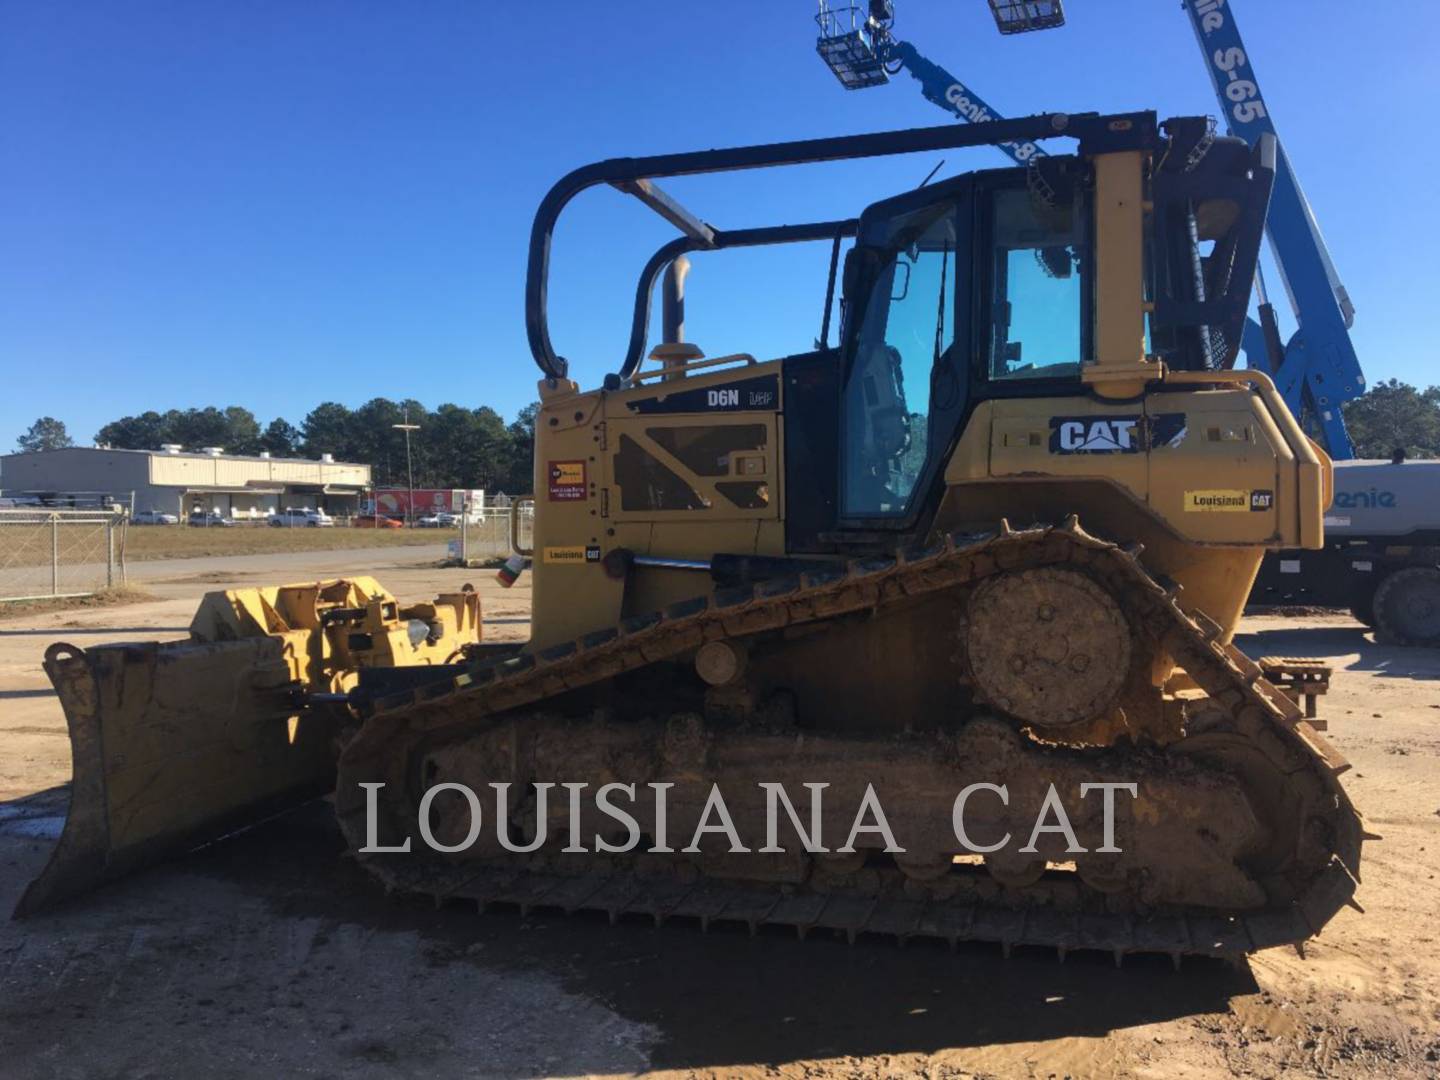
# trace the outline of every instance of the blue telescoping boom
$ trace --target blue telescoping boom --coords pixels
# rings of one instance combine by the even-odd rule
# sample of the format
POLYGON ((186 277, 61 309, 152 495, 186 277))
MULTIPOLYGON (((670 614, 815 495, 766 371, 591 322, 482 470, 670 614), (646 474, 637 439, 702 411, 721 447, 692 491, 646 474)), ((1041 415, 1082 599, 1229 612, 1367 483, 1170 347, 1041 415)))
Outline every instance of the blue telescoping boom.
POLYGON ((1355 311, 1338 277, 1317 223, 1277 133, 1237 27, 1232 7, 1224 0, 1185 0, 1185 10, 1190 18, 1229 131, 1253 146, 1263 134, 1275 135, 1279 144, 1276 173, 1266 230, 1299 329, 1281 346, 1261 280, 1261 315, 1266 327, 1250 321, 1244 343, 1248 365, 1268 372, 1297 416, 1304 408, 1315 416, 1331 456, 1344 460, 1354 456, 1340 406, 1364 393, 1366 380, 1349 334, 1355 311))
MULTIPOLYGON (((923 97, 962 120, 972 123, 1003 119, 981 96, 950 72, 922 55, 911 43, 893 38, 890 32, 893 21, 893 0, 871 0, 865 10, 854 4, 831 6, 822 0, 816 20, 821 30, 816 49, 847 90, 882 85, 902 69, 918 81, 923 97)), ((1022 165, 1047 155, 1034 141, 1000 143, 1000 148, 1017 163, 1022 165)))
MULTIPOLYGON (((969 122, 983 122, 1005 118, 992 108, 972 89, 944 68, 922 56, 912 44, 904 41, 892 41, 884 53, 892 63, 902 68, 919 82, 922 95, 929 101, 969 122)), ((1024 165, 1038 158, 1046 156, 1044 150, 1031 141, 1001 143, 1000 148, 1019 164, 1024 165)))
MULTIPOLYGON (((1259 321, 1249 319, 1243 345, 1248 365, 1271 376, 1293 413, 1313 417, 1329 454, 1340 460, 1354 457, 1340 406, 1364 393, 1366 381, 1349 335, 1354 310, 1337 275, 1317 223, 1281 143, 1266 231, 1299 329, 1283 343, 1262 278, 1259 282, 1259 321)), ((916 79, 925 98, 963 121, 976 122, 1004 118, 969 86, 906 42, 893 37, 893 0, 870 0, 865 9, 856 4, 832 6, 821 0, 817 22, 821 30, 816 49, 847 90, 880 85, 903 69, 916 79)), ((1230 132, 1254 146, 1262 134, 1277 135, 1227 0, 1185 0, 1184 5, 1192 23, 1230 132)), ((1001 32, 1052 28, 1064 22, 1060 1, 1011 3, 989 0, 1001 32)), ((1045 153, 1032 142, 1006 144, 1002 148, 1016 163, 1026 165, 1045 153)))

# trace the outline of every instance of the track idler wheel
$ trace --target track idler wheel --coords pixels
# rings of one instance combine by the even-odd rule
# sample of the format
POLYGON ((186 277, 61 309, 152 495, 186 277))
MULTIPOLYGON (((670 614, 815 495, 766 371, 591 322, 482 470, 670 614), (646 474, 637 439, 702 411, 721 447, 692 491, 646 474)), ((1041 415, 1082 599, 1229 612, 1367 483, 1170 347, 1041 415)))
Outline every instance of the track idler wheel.
POLYGON ((1125 615, 1111 594, 1085 574, 1067 569, 1044 567, 1000 574, 978 586, 970 602, 965 641, 972 675, 983 697, 1011 715, 1040 729, 1069 727, 1099 717, 1114 705, 1126 682, 1131 665, 1132 633, 1125 615))
POLYGON ((1241 785, 1254 814, 1254 831, 1240 852, 1241 860, 1258 879, 1282 870, 1292 863, 1300 849, 1301 830, 1304 824, 1302 776, 1288 777, 1258 744, 1240 734, 1218 730, 1189 737, 1169 748, 1172 755, 1196 758, 1218 767, 1241 785))
POLYGON ((984 865, 990 876, 1002 886, 1017 889, 1025 889, 1035 884, 1043 877, 1047 867, 1046 859, 1037 855, 1027 855, 1019 852, 1001 851, 985 856, 984 865))
POLYGON ((937 855, 921 854, 902 854, 896 856, 896 863, 905 876, 914 882, 929 883, 941 880, 953 871, 953 859, 947 854, 942 853, 937 855))
POLYGON ((1104 894, 1119 894, 1127 892, 1132 885, 1129 875, 1119 863, 1103 854, 1090 854, 1078 859, 1076 869, 1082 883, 1097 892, 1104 894))

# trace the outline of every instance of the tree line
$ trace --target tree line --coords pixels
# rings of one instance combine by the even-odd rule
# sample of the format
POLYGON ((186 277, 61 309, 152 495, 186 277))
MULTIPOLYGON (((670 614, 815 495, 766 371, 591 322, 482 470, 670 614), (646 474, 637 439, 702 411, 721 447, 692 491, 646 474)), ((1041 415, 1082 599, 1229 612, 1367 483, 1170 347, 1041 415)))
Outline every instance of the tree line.
MULTIPOLYGON (((95 434, 95 444, 128 449, 158 449, 163 443, 178 443, 189 449, 220 445, 229 453, 315 457, 328 452, 338 460, 371 464, 376 486, 404 486, 407 482, 404 432, 393 425, 409 422, 419 427, 411 433, 411 453, 416 487, 483 488, 490 492, 528 493, 532 485, 533 427, 538 404, 528 405, 508 425, 495 409, 444 404, 431 411, 418 401, 376 398, 355 409, 330 401, 311 409, 298 428, 278 416, 263 427, 250 410, 237 406, 147 412, 109 422, 95 434)), ((1375 384, 1363 396, 1344 405, 1344 414, 1358 458, 1389 458, 1398 448, 1411 458, 1440 458, 1440 386, 1422 390, 1393 379, 1375 384)), ((42 416, 17 441, 21 452, 73 446, 63 421, 42 416)))
POLYGON ((1365 394, 1343 406, 1343 414, 1358 458, 1389 458, 1399 449, 1411 458, 1440 458, 1440 387, 1432 386, 1422 391, 1413 386, 1393 379, 1374 384, 1365 394))
MULTIPOLYGON (((489 492, 528 493, 532 485, 533 425, 539 403, 526 406, 511 423, 489 406, 470 408, 448 403, 431 410, 418 401, 375 398, 355 409, 330 401, 312 408, 298 427, 279 416, 263 426, 250 410, 239 406, 194 408, 125 416, 104 425, 95 435, 94 444, 120 449, 155 450, 167 443, 183 445, 188 451, 216 445, 229 454, 250 455, 265 451, 277 456, 316 458, 328 452, 337 460, 370 464, 376 487, 404 487, 407 483, 406 432, 394 426, 410 423, 410 455, 416 488, 483 488, 489 492)), ((43 416, 17 441, 20 451, 56 449, 74 445, 62 421, 43 416)))

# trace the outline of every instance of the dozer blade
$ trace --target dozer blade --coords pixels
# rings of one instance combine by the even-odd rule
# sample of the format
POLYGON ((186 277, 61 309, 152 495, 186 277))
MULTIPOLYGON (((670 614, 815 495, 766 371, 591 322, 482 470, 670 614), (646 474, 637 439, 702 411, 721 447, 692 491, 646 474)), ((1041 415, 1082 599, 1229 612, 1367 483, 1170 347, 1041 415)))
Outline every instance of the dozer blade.
POLYGON ((434 603, 404 609, 373 580, 361 578, 274 588, 208 593, 191 625, 191 641, 108 645, 86 650, 58 642, 47 650, 43 663, 64 709, 71 741, 73 772, 70 807, 62 836, 48 864, 22 895, 14 914, 21 918, 116 877, 250 825, 333 789, 336 735, 351 716, 341 696, 355 685, 361 667, 393 668, 444 665, 479 639, 479 596, 470 591, 438 597, 434 603))
POLYGON ((60 841, 48 865, 24 893, 14 913, 18 918, 171 854, 190 848, 327 791, 334 774, 330 721, 314 715, 297 716, 281 642, 269 637, 218 644, 126 644, 83 650, 59 643, 47 651, 44 665, 62 702, 71 741, 73 772, 70 809, 60 841))

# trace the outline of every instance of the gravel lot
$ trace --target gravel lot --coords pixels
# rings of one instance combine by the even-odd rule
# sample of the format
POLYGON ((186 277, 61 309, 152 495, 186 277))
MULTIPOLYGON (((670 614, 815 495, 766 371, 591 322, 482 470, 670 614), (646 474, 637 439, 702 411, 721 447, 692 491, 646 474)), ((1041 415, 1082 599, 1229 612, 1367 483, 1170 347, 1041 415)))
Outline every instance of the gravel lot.
MULTIPOLYGON (((0 923, 0 1074, 22 1077, 286 1074, 331 1077, 658 1074, 810 1077, 959 1076, 1432 1076, 1440 1073, 1440 654, 1378 646, 1348 618, 1325 616, 1248 618, 1240 644, 1253 655, 1324 656, 1338 667, 1334 690, 1321 706, 1333 739, 1354 764, 1345 784, 1384 842, 1367 845, 1362 914, 1344 911, 1300 959, 1293 951, 1264 951, 1240 967, 1189 960, 1178 974, 1164 961, 1141 959, 1117 970, 1108 958, 1019 952, 1007 963, 993 947, 908 947, 713 930, 491 913, 387 899, 344 857, 325 803, 312 805, 30 921, 0 923)), ((63 719, 38 662, 47 644, 182 636, 201 591, 226 586, 370 571, 406 601, 473 580, 481 589, 491 639, 526 635, 528 577, 513 591, 498 590, 489 571, 436 570, 436 551, 399 550, 257 555, 147 565, 142 584, 157 600, 123 607, 0 619, 0 794, 0 820, 0 911, 6 911, 49 854, 65 795, 70 768, 63 719)))

